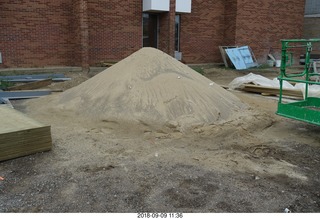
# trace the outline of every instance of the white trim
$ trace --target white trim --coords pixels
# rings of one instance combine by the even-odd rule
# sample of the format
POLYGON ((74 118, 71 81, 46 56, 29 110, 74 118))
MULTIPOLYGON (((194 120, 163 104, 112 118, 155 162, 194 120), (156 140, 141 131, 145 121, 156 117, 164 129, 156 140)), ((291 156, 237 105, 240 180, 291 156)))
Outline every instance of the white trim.
POLYGON ((303 17, 312 17, 310 18, 315 17, 320 17, 320 14, 309 14, 311 15, 306 15, 303 17))
POLYGON ((192 1, 190 0, 176 0, 176 7, 175 9, 176 13, 191 13, 192 1))
POLYGON ((168 12, 170 8, 170 0, 143 0, 143 12, 168 12))

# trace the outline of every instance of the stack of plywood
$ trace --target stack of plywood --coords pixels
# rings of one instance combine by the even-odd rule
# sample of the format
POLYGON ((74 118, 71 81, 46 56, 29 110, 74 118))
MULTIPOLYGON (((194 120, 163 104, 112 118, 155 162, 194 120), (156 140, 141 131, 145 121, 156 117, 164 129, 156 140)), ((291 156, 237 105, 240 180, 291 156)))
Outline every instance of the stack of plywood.
POLYGON ((52 143, 50 127, 42 124, 38 122, 11 108, 4 106, 0 106, 0 161, 6 160, 23 156, 35 153, 40 152, 51 150, 52 146, 52 143))

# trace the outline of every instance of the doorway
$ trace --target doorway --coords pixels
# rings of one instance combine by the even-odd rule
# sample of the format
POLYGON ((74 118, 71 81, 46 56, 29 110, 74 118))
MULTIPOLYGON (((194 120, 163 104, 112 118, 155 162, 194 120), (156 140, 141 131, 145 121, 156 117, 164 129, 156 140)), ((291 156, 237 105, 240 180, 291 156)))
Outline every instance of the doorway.
POLYGON ((143 47, 151 47, 158 48, 158 41, 159 19, 158 15, 155 14, 143 13, 143 47))

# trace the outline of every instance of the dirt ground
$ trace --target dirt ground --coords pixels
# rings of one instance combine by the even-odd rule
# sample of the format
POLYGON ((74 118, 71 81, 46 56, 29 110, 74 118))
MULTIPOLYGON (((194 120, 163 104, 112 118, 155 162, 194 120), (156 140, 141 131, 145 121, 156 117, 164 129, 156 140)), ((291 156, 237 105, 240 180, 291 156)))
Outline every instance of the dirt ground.
MULTIPOLYGON (((193 133, 183 134, 179 132, 166 133, 141 127, 122 126, 115 122, 88 121, 78 116, 64 113, 52 114, 38 110, 28 110, 30 101, 13 101, 15 108, 44 123, 52 125, 53 150, 49 152, 40 153, 0 163, 0 176, 4 178, 0 183, 0 212, 175 212, 204 212, 208 213, 225 212, 283 212, 287 208, 293 212, 320 212, 320 127, 276 116, 277 99, 249 93, 230 91, 250 106, 251 116, 244 116, 226 124, 196 128, 193 133)), ((205 70, 204 75, 218 84, 227 85, 233 78, 247 74, 249 71, 238 71, 216 67, 205 70)), ((69 82, 64 82, 50 87, 65 90, 86 80, 86 75, 68 74, 73 80, 69 82)), ((278 69, 254 69, 254 72, 272 78, 277 76, 278 69)))

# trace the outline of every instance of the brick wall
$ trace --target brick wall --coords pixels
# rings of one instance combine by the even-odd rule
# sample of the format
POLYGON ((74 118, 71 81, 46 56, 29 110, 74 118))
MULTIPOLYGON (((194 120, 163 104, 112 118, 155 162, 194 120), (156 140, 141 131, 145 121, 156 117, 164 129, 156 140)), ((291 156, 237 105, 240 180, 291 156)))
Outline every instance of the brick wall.
POLYGON ((142 47, 142 1, 138 0, 124 1, 112 0, 106 1, 88 0, 89 35, 89 64, 94 65, 102 61, 117 61, 129 55, 142 47))
MULTIPOLYGON (((142 47, 142 0, 123 1, 113 0, 106 1, 98 0, 29 0, 15 1, 1 0, 0 9, 0 52, 2 52, 3 62, 0 67, 17 67, 68 66, 78 66, 87 67, 103 61, 119 61, 142 47)), ((302 33, 304 6, 304 0, 192 0, 192 14, 181 14, 181 32, 180 47, 184 63, 203 63, 222 62, 218 46, 223 45, 249 45, 260 62, 265 62, 270 49, 275 53, 280 53, 280 38, 302 38, 302 33)), ((170 12, 159 13, 159 48, 173 56, 174 46, 174 15, 175 1, 171 0, 170 12)))
POLYGON ((224 36, 224 0, 209 0, 205 1, 201 0, 192 0, 192 13, 188 14, 181 14, 181 28, 180 49, 182 53, 183 61, 187 63, 204 63, 220 61, 220 54, 218 46, 223 44, 224 36))
POLYGON ((71 29, 72 7, 72 0, 37 0, 19 1, 1 0, 0 9, 0 50, 2 54, 3 62, 0 67, 37 67, 55 65, 73 65, 73 38, 71 29))
POLYGON ((223 46, 229 45, 230 46, 234 46, 236 41, 235 36, 236 38, 236 29, 237 9, 237 0, 225 0, 224 17, 224 44, 223 46))
POLYGON ((175 43, 174 39, 175 37, 175 0, 170 0, 170 12, 160 13, 159 16, 159 42, 158 49, 163 51, 173 56, 175 48, 174 49, 175 43))
MULTIPOLYGON (((73 58, 72 63, 77 66, 82 66, 83 64, 84 53, 83 51, 81 30, 81 20, 81 16, 83 20, 86 16, 87 15, 82 13, 84 13, 82 9, 85 5, 81 5, 81 3, 83 4, 82 0, 72 0, 73 5, 72 9, 72 13, 73 15, 70 20, 71 24, 71 30, 73 41, 72 45, 73 49, 72 54, 73 54, 73 58)), ((87 54, 86 54, 87 57, 89 55, 87 54)), ((84 32, 86 32, 85 29, 84 32)))
POLYGON ((280 39, 301 38, 302 36, 304 5, 304 0, 222 0, 210 1, 192 0, 192 14, 183 14, 181 17, 181 51, 183 54, 183 62, 191 63, 222 62, 218 46, 249 45, 260 63, 266 62, 268 53, 271 52, 279 57, 281 50, 280 39))
POLYGON ((267 56, 270 50, 277 56, 279 56, 281 51, 281 45, 280 40, 283 39, 302 38, 303 18, 305 4, 304 0, 263 0, 265 1, 257 0, 238 0, 237 9, 236 34, 235 43, 239 45, 249 45, 253 50, 256 57, 261 64, 267 60, 267 56))

